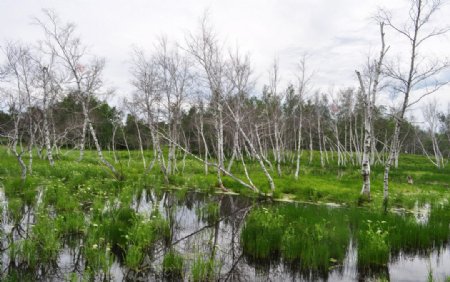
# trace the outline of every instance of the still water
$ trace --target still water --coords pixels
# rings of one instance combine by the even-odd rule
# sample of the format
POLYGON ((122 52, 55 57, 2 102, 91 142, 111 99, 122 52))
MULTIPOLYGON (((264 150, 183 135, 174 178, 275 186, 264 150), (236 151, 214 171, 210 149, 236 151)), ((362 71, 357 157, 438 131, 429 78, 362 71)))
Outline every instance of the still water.
MULTIPOLYGON (((155 194, 144 190, 141 194, 134 196, 131 208, 143 216, 150 217, 152 210, 157 209, 169 223, 170 231, 170 242, 158 243, 146 258, 140 272, 131 271, 125 267, 122 258, 123 254, 115 253, 111 267, 106 274, 90 276, 96 280, 125 281, 137 281, 192 280, 192 264, 198 256, 214 259, 214 280, 229 281, 358 281, 382 279, 394 281, 426 281, 431 274, 435 281, 445 281, 450 275, 450 247, 447 238, 429 250, 414 250, 409 246, 406 251, 401 250, 392 255, 386 265, 372 269, 358 267, 358 245, 353 237, 349 236, 344 260, 330 268, 325 272, 313 272, 306 269, 300 269, 291 263, 287 263, 278 255, 268 260, 260 261, 253 259, 243 252, 241 233, 249 214, 255 209, 263 207, 271 208, 282 205, 290 205, 294 208, 309 209, 307 204, 261 202, 254 199, 232 195, 221 195, 215 194, 166 192, 155 194), (183 256, 183 275, 175 279, 163 276, 162 261, 169 247, 183 256)), ((63 243, 64 247, 60 251, 56 264, 41 266, 36 273, 30 274, 31 279, 57 281, 72 279, 79 279, 84 276, 85 267, 81 250, 84 239, 80 237, 63 243)), ((35 211, 31 208, 25 211, 20 223, 20 232, 12 234, 11 220, 8 216, 7 209, 8 203, 2 191, 0 197, 2 208, 2 277, 6 277, 11 270, 28 271, 9 258, 8 243, 12 238, 18 240, 27 232, 33 224, 35 211)), ((426 225, 430 210, 428 205, 415 208, 415 213, 403 216, 414 217, 418 223, 426 225)), ((322 207, 312 206, 309 208, 330 210, 343 208, 337 207, 322 207)), ((39 193, 36 201, 41 201, 42 193, 39 193)))

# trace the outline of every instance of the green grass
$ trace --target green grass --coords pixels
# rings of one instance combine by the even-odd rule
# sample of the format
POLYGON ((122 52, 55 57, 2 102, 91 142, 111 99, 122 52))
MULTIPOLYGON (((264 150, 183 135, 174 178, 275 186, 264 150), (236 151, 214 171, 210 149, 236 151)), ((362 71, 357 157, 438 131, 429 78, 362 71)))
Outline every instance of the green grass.
POLYGON ((216 277, 218 273, 219 266, 217 262, 213 259, 209 258, 203 258, 202 256, 198 256, 194 261, 191 270, 191 281, 199 282, 206 281, 213 281, 217 280, 216 277))
POLYGON ((311 205, 277 204, 269 207, 265 206, 254 209, 247 217, 241 236, 241 241, 244 253, 251 262, 258 264, 281 260, 293 267, 301 270, 307 277, 311 272, 326 278, 331 267, 342 266, 352 238, 357 250, 357 261, 358 269, 362 272, 369 272, 386 268, 391 258, 397 257, 401 254, 428 254, 435 249, 440 249, 446 246, 450 239, 450 205, 437 205, 432 208, 427 222, 418 222, 411 214, 403 215, 391 213, 386 213, 353 207, 349 208, 333 208, 311 205))
POLYGON ((183 258, 180 254, 173 250, 171 250, 165 254, 162 265, 163 265, 163 270, 164 274, 168 279, 173 280, 182 280, 183 276, 183 266, 184 262, 183 258))
MULTIPOLYGON (((148 219, 129 208, 134 198, 145 190, 158 194, 167 189, 176 189, 178 197, 185 197, 187 189, 209 193, 217 191, 217 177, 213 166, 205 176, 203 164, 187 156, 184 172, 181 172, 181 156, 179 156, 179 171, 169 177, 169 184, 165 183, 157 164, 149 174, 145 174, 139 151, 132 151, 130 162, 126 151, 117 152, 119 162, 115 164, 111 152, 104 152, 108 160, 115 165, 121 176, 117 178, 103 165, 98 160, 94 151, 86 151, 84 160, 78 163, 78 151, 65 151, 55 156, 56 164, 51 168, 47 161, 34 156, 33 173, 28 175, 25 182, 21 182, 19 167, 15 158, 6 147, 0 146, 0 184, 8 201, 7 212, 10 219, 16 225, 24 219, 27 210, 33 209, 38 212, 29 237, 12 242, 8 251, 26 269, 36 269, 44 264, 54 263, 58 253, 67 242, 83 240, 82 255, 87 262, 85 272, 94 275, 108 272, 114 259, 122 261, 131 271, 140 272, 156 245, 165 245, 171 236, 168 222, 155 211, 148 219), (42 191, 41 203, 37 204, 37 198, 42 191)), ((360 168, 352 166, 340 167, 333 162, 322 168, 319 161, 318 152, 314 152, 314 162, 308 164, 308 154, 303 154, 300 175, 297 181, 293 175, 295 164, 284 163, 282 167, 283 175, 279 176, 272 172, 277 189, 273 196, 277 198, 319 203, 336 202, 350 208, 344 212, 336 209, 317 210, 299 207, 300 212, 288 206, 265 210, 261 208, 251 212, 242 235, 244 251, 250 260, 259 261, 269 258, 281 258, 289 264, 319 272, 327 272, 329 268, 341 265, 348 247, 350 237, 354 238, 361 250, 358 259, 364 265, 386 265, 386 246, 372 243, 377 240, 386 242, 389 257, 395 257, 401 252, 425 252, 448 241, 449 232, 448 227, 448 205, 438 206, 450 200, 450 167, 438 170, 422 156, 401 155, 399 169, 392 169, 390 184, 390 208, 402 207, 410 210, 417 204, 431 203, 434 208, 427 225, 418 225, 411 219, 390 214, 382 215, 382 200, 383 166, 372 167, 372 201, 363 203, 364 209, 357 209, 361 184, 360 168), (386 221, 386 235, 380 236, 374 226, 366 224, 368 219, 375 223, 386 221), (414 178, 414 185, 407 184, 406 178, 409 174, 414 178), (375 253, 380 253, 373 259, 369 256, 375 253)), ((201 280, 214 276, 217 271, 216 262, 198 257, 191 266, 191 278, 201 280)), ((255 161, 246 160, 250 175, 255 185, 264 193, 270 192, 267 180, 255 161)), ((197 216, 210 225, 220 217, 220 209, 216 203, 209 203, 197 209, 197 216)), ((226 188, 245 196, 260 197, 229 177, 223 176, 223 182, 226 188)), ((172 254, 167 259, 167 269, 179 268, 179 258, 172 254)), ((231 172, 240 178, 245 179, 241 162, 235 162, 231 172)), ((146 152, 146 159, 153 159, 151 152, 146 152)), ((11 272, 11 278, 18 274, 11 272)), ((24 156, 26 164, 28 155, 24 156)))

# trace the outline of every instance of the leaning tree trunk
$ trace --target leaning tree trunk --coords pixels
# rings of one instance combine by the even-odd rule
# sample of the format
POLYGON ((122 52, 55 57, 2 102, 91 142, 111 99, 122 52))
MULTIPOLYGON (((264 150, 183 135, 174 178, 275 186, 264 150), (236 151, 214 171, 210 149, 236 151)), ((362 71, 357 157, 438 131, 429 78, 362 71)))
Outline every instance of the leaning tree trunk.
POLYGON ((134 121, 135 125, 137 130, 138 136, 139 147, 142 159, 144 170, 147 167, 146 164, 145 156, 143 146, 142 137, 141 139, 141 134, 138 122, 137 121, 136 117, 135 116, 134 121))
POLYGON ((384 183, 383 190, 384 202, 386 205, 389 195, 389 176, 390 168, 394 160, 397 153, 396 151, 397 147, 398 140, 400 132, 400 120, 396 119, 393 138, 391 143, 391 147, 390 147, 388 160, 386 161, 384 173, 384 183))
POLYGON ((22 152, 19 153, 17 150, 17 145, 19 137, 19 128, 20 118, 19 115, 15 121, 14 120, 14 124, 13 143, 12 141, 11 149, 16 157, 18 162, 21 169, 21 177, 22 183, 24 183, 26 179, 27 173, 27 167, 25 163, 22 158, 22 152))
POLYGON ((89 115, 86 103, 83 100, 82 105, 83 113, 85 121, 88 125, 89 130, 92 138, 96 147, 97 153, 98 156, 101 162, 106 166, 117 176, 117 172, 113 165, 112 165, 104 158, 101 147, 98 141, 95 130, 89 117, 89 115))

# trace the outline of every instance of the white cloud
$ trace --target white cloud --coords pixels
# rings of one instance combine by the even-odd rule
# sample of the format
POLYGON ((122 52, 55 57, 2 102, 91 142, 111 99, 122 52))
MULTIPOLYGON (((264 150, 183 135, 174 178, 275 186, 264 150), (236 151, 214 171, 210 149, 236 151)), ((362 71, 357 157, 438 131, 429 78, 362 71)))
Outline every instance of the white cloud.
MULTIPOLYGON (((386 7, 392 10, 394 15, 407 15, 409 1, 390 1, 386 0, 370 1, 348 0, 333 1, 325 0, 229 0, 225 1, 213 0, 156 1, 140 0, 127 1, 109 0, 98 0, 94 1, 82 0, 63 1, 53 0, 1 0, 0 5, 0 39, 19 39, 23 41, 33 41, 43 35, 37 27, 30 25, 32 16, 40 16, 42 7, 55 10, 64 21, 75 22, 84 43, 91 46, 91 53, 107 58, 105 77, 109 86, 117 88, 119 93, 126 94, 130 92, 128 66, 127 62, 132 44, 151 50, 157 37, 165 33, 170 39, 182 40, 187 31, 194 31, 197 27, 198 20, 206 8, 210 10, 212 20, 221 37, 231 46, 237 42, 245 51, 250 52, 259 87, 267 81, 267 71, 274 58, 278 56, 284 82, 292 80, 296 64, 302 53, 310 54, 310 68, 316 72, 314 83, 323 89, 332 86, 336 87, 357 86, 353 71, 362 66, 368 53, 377 54, 379 43, 378 25, 371 19, 378 7, 386 7)), ((450 56, 450 41, 447 37, 434 40, 423 46, 421 51, 423 55, 450 56)), ((387 42, 391 47, 389 56, 404 56, 406 46, 399 36, 387 30, 387 42)), ((450 14, 450 6, 445 5, 433 23, 441 26, 450 25, 450 19, 444 16, 450 14)), ((448 88, 443 88, 437 97, 447 104, 448 88)))

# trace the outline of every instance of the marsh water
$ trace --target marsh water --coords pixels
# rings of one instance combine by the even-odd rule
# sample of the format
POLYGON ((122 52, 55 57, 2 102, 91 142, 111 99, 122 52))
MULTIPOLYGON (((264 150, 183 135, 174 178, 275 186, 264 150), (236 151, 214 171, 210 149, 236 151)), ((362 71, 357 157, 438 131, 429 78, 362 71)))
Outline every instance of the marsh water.
MULTIPOLYGON (((290 211, 314 209, 315 213, 323 212, 328 215, 340 217, 345 216, 347 208, 329 205, 320 206, 296 203, 276 203, 232 195, 185 192, 164 192, 154 193, 145 190, 133 198, 131 208, 145 217, 150 217, 156 208, 168 222, 170 229, 170 237, 168 241, 158 243, 146 257, 139 272, 129 270, 123 263, 123 254, 115 253, 108 272, 101 275, 93 276, 94 280, 131 281, 192 280, 191 274, 193 261, 198 257, 213 258, 215 275, 210 279, 225 281, 303 281, 307 280, 342 281, 360 281, 379 278, 395 281, 425 281, 431 276, 437 281, 445 281, 450 274, 450 248, 448 238, 434 239, 431 247, 424 248, 419 244, 407 244, 389 255, 387 264, 362 266, 358 262, 358 244, 355 236, 349 235, 344 245, 345 251, 342 260, 333 260, 330 266, 325 270, 303 264, 298 260, 286 261, 280 253, 274 252, 264 259, 259 259, 247 253, 243 247, 242 231, 250 214, 255 210, 267 210, 276 209, 281 206, 289 206, 290 211), (169 278, 163 275, 162 262, 169 246, 182 255, 184 263, 181 276, 169 278)), ((84 242, 81 236, 64 241, 56 262, 50 265, 42 265, 27 277, 32 279, 58 281, 72 279, 78 280, 86 270, 81 253, 84 242)), ((18 262, 11 260, 8 244, 11 240, 20 240, 34 223, 34 208, 25 208, 20 224, 20 231, 11 235, 12 224, 7 211, 8 203, 2 191, 0 197, 2 208, 2 277, 6 277, 10 271, 26 272, 18 262)), ((431 208, 427 205, 418 205, 412 213, 399 211, 399 218, 413 219, 420 225, 427 226, 431 208)), ((35 201, 41 201, 41 192, 35 201)), ((448 228, 449 222, 441 223, 448 228)), ((324 232, 334 232, 331 228, 324 232)), ((303 217, 300 211, 298 216, 303 217)), ((84 220, 89 221, 89 216, 84 220)))

